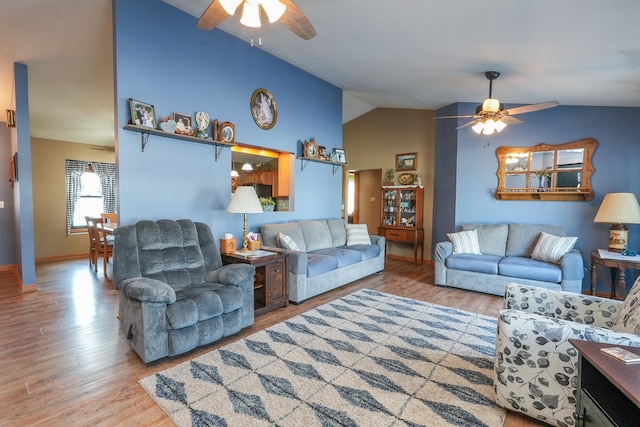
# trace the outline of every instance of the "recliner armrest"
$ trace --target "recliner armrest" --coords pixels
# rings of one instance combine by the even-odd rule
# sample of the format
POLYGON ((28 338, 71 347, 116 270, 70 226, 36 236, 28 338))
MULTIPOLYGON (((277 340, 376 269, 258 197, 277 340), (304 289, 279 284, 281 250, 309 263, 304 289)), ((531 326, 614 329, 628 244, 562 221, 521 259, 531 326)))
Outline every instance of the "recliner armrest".
POLYGON ((212 283, 219 283, 229 285, 241 286, 245 281, 252 279, 255 274, 255 267, 248 264, 242 264, 227 264, 215 270, 207 272, 206 281, 212 283))
POLYGON ((130 298, 142 302, 151 302, 171 304, 175 303, 176 299, 175 291, 172 287, 165 283, 155 279, 140 277, 127 279, 119 283, 118 289, 130 298))

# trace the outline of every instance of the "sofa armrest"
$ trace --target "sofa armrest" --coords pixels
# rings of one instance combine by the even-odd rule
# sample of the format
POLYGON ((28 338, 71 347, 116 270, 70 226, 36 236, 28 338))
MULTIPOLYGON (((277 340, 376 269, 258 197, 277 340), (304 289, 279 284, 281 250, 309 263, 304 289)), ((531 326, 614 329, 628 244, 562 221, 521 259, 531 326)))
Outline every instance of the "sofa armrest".
POLYGON ((219 283, 227 285, 242 286, 245 282, 249 281, 253 282, 253 278, 255 275, 255 267, 248 264, 242 264, 231 264, 225 265, 215 270, 207 272, 206 281, 210 283, 219 283))
POLYGON ((384 249, 386 241, 384 236, 374 235, 369 235, 370 239, 372 245, 376 245, 382 247, 380 248, 384 249))
POLYGON ((574 249, 569 252, 565 254, 562 258, 560 262, 560 266, 562 273, 562 280, 582 280, 584 276, 584 263, 582 255, 578 250, 574 249))
POLYGON ((175 291, 172 287, 165 283, 155 279, 140 277, 135 277, 124 280, 118 284, 118 289, 129 298, 142 302, 150 302, 171 304, 175 303, 176 299, 175 291))
POLYGON ((434 262, 440 262, 444 263, 445 259, 449 256, 453 254, 453 243, 449 241, 437 242, 434 249, 434 262))
POLYGON ((268 251, 286 253, 288 256, 289 272, 293 274, 302 274, 306 276, 307 270, 308 257, 306 252, 292 250, 267 246, 261 248, 268 251))
POLYGON ((558 291, 532 286, 526 286, 514 283, 508 283, 505 290, 505 303, 504 308, 518 310, 547 317, 551 317, 604 328, 610 329, 618 313, 622 309, 623 301, 613 300, 569 292, 558 291))

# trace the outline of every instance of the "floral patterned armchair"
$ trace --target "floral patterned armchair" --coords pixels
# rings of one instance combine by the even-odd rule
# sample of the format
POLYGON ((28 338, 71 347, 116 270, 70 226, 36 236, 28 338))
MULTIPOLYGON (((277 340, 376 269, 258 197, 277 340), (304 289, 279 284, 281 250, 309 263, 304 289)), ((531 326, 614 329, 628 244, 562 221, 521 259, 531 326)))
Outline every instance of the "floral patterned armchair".
POLYGON ((569 339, 577 339, 640 347, 637 323, 630 326, 630 314, 639 310, 640 282, 639 278, 625 302, 572 293, 520 285, 512 283, 508 284, 505 293, 505 308, 500 311, 496 344, 495 377, 494 383, 497 403, 508 409, 521 412, 542 422, 561 427, 576 425, 577 350, 570 344, 569 339))

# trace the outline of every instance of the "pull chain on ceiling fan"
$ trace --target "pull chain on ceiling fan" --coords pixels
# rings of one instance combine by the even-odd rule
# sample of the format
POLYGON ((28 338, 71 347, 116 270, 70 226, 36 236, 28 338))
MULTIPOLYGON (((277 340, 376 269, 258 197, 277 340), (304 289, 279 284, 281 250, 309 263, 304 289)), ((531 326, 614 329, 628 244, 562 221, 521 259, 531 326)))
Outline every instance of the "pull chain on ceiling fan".
POLYGON ((518 125, 524 122, 520 119, 513 117, 513 115, 542 110, 555 107, 559 104, 557 101, 552 101, 516 107, 505 110, 503 105, 499 100, 492 97, 492 82, 500 76, 500 72, 494 71, 486 71, 485 76, 490 81, 489 92, 489 98, 485 99, 482 104, 477 106, 475 115, 447 116, 436 117, 436 119, 449 118, 471 118, 472 120, 457 127, 458 129, 469 126, 478 134, 490 135, 496 132, 500 132, 508 125, 518 125))

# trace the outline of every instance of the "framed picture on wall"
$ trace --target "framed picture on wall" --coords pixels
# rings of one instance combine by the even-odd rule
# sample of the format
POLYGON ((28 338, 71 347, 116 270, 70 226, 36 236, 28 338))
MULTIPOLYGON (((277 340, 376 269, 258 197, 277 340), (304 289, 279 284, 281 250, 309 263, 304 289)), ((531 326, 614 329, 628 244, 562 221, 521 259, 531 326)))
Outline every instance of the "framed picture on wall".
POLYGON ((274 127, 277 120, 278 114, 277 105, 274 97, 267 89, 259 88, 252 95, 250 103, 252 116, 255 122, 261 129, 268 130, 274 127))
POLYGON ((417 153, 405 153, 401 154, 396 154, 396 171, 411 171, 417 169, 417 153))
POLYGON ((131 119, 131 123, 135 125, 148 127, 155 128, 157 123, 156 120, 155 110, 153 105, 146 103, 130 98, 129 101, 130 105, 131 119))

